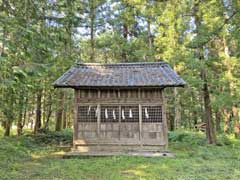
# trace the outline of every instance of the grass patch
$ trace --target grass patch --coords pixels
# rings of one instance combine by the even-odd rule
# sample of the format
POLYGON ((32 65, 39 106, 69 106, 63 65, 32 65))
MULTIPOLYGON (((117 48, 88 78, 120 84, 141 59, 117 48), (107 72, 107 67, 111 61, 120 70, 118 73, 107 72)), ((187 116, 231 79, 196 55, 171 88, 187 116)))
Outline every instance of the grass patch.
POLYGON ((64 179, 73 180, 106 180, 110 179, 117 180, 134 179, 155 180, 210 180, 238 180, 240 176, 240 141, 230 136, 222 136, 218 137, 219 140, 218 145, 214 146, 205 144, 205 134, 199 133, 181 131, 169 133, 169 148, 176 156, 176 158, 158 158, 126 157, 121 156, 113 157, 97 157, 69 159, 63 159, 57 155, 62 153, 56 146, 62 143, 67 144, 71 143, 72 132, 68 129, 67 131, 55 133, 51 132, 43 132, 36 136, 29 135, 29 134, 19 137, 0 138, 0 179, 3 180, 66 180, 64 179))

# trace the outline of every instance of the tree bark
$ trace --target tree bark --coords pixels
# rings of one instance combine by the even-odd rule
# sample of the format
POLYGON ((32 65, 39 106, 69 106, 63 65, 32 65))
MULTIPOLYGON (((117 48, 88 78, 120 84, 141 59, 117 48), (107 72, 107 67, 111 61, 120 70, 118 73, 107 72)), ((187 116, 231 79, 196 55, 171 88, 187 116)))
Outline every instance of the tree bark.
MULTIPOLYGON (((191 118, 193 121, 193 127, 192 125, 192 121, 190 127, 191 128, 195 128, 198 122, 198 113, 196 109, 194 108, 190 114, 188 115, 193 118, 191 118)), ((194 104, 195 100, 194 96, 195 98, 195 96, 193 92, 191 94, 190 100, 191 98, 191 103, 194 104)))
POLYGON ((6 136, 10 136, 11 124, 11 122, 7 121, 6 120, 4 124, 5 130, 4 134, 5 138, 6 136))
POLYGON ((22 122, 23 116, 23 112, 21 111, 20 110, 17 124, 17 134, 18 136, 22 135, 22 131, 23 127, 22 122))
POLYGON ((22 124, 23 126, 21 127, 24 127, 26 122, 27 114, 27 109, 28 97, 25 102, 26 103, 24 107, 23 120, 22 124))
POLYGON ((61 131, 62 129, 63 112, 64 108, 64 92, 61 90, 60 90, 58 98, 59 100, 58 104, 58 108, 56 112, 56 122, 55 131, 61 131))
POLYGON ((204 108, 204 112, 206 124, 206 133, 209 145, 210 144, 215 144, 216 142, 216 138, 215 134, 214 125, 212 117, 212 112, 210 96, 206 75, 206 73, 205 69, 202 69, 201 76, 201 77, 203 81, 203 90, 204 108))
POLYGON ((67 127, 67 113, 64 109, 63 114, 63 129, 66 129, 67 127))
POLYGON ((5 131, 4 136, 10 136, 11 126, 15 116, 14 115, 14 92, 12 88, 9 89, 9 93, 5 94, 7 99, 6 99, 7 101, 6 102, 8 107, 7 108, 6 110, 5 108, 5 113, 4 113, 6 118, 6 122, 5 120, 4 123, 5 131))
POLYGON ((215 134, 214 125, 212 117, 212 110, 211 105, 210 96, 208 88, 208 86, 206 78, 206 73, 205 71, 201 72, 204 74, 203 77, 204 83, 203 87, 204 101, 205 118, 206 124, 206 133, 209 145, 210 144, 215 144, 216 142, 216 138, 215 134))
POLYGON ((148 38, 148 46, 150 54, 151 59, 153 55, 152 51, 153 47, 152 43, 153 45, 152 40, 151 25, 150 17, 149 19, 148 17, 147 24, 148 38))
POLYGON ((197 124, 198 117, 197 116, 197 111, 195 110, 193 110, 192 115, 192 117, 194 125, 193 127, 195 127, 197 124))
POLYGON ((43 124, 45 124, 46 118, 46 107, 47 109, 46 105, 47 107, 46 102, 47 101, 46 98, 47 91, 46 93, 46 88, 44 88, 42 94, 42 120, 43 124))
POLYGON ((221 111, 217 111, 216 113, 215 111, 216 125, 216 130, 217 132, 221 132, 221 126, 220 125, 222 117, 221 111))
MULTIPOLYGON (((207 72, 205 68, 201 68, 200 72, 200 76, 203 83, 202 91, 203 95, 204 114, 204 118, 206 123, 206 132, 207 140, 209 144, 214 144, 216 143, 216 139, 214 125, 212 117, 212 111, 210 95, 208 85, 207 76, 207 72)), ((202 19, 201 14, 201 13, 199 10, 199 1, 195 1, 194 8, 194 15, 196 27, 196 33, 199 39, 200 37, 200 32, 198 31, 200 28, 202 19)), ((200 45, 201 46, 198 45, 196 50, 197 50, 198 57, 199 61, 205 61, 205 58, 203 53, 204 49, 204 47, 200 45)))
POLYGON ((22 135, 23 123, 22 124, 23 118, 24 103, 23 101, 24 101, 23 99, 24 97, 23 93, 21 93, 19 99, 20 97, 19 102, 19 111, 17 125, 17 134, 18 136, 22 135))
POLYGON ((237 105, 234 105, 232 108, 232 112, 234 124, 234 134, 236 138, 240 137, 240 130, 239 115, 239 111, 237 105))
POLYGON ((175 100, 174 107, 174 112, 175 110, 174 114, 175 114, 174 118, 174 122, 175 126, 174 124, 175 129, 179 129, 181 124, 181 110, 180 101, 180 97, 179 97, 177 88, 174 88, 174 98, 175 96, 174 102, 175 100))
MULTIPOLYGON (((128 35, 128 28, 127 24, 124 24, 123 27, 123 36, 125 40, 125 43, 127 43, 128 35)), ((124 46, 122 49, 122 62, 127 62, 128 61, 127 58, 127 54, 124 46)))
POLYGON ((224 126, 224 133, 229 133, 229 112, 228 114, 227 109, 224 109, 223 112, 224 126))
MULTIPOLYGON (((51 117, 52 111, 50 106, 50 109, 48 111, 46 119, 45 126, 44 127, 45 129, 48 129, 49 126, 50 117, 51 117)), ((51 106, 51 105, 50 105, 51 106)))
POLYGON ((91 62, 94 62, 95 60, 95 46, 94 37, 94 33, 95 29, 94 31, 95 15, 95 5, 94 0, 91 0, 90 3, 90 39, 91 49, 90 58, 91 62))
POLYGON ((48 105, 46 116, 46 120, 44 124, 44 129, 48 129, 50 118, 52 114, 52 96, 50 92, 48 99, 48 103, 47 107, 48 105))
POLYGON ((67 127, 67 107, 65 107, 65 109, 63 111, 63 129, 66 129, 67 127))
POLYGON ((39 130, 41 127, 41 114, 42 108, 41 110, 42 106, 42 101, 41 103, 42 97, 42 90, 40 90, 37 92, 36 105, 36 117, 34 129, 34 133, 36 134, 39 130))

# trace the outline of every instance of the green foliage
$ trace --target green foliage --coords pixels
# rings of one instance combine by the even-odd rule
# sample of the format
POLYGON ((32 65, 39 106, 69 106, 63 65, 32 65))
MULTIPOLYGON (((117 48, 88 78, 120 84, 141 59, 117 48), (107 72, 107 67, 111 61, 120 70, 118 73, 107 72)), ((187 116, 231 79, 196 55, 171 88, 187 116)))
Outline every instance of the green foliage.
MULTIPOLYGON (((50 84, 77 61, 89 62, 114 63, 120 62, 151 61, 165 60, 184 78, 188 85, 183 89, 179 89, 176 93, 171 89, 167 90, 168 111, 171 128, 173 126, 175 111, 179 105, 181 113, 181 126, 192 129, 197 123, 204 122, 203 86, 204 82, 201 76, 203 69, 206 73, 206 81, 209 89, 213 120, 218 123, 216 114, 220 113, 221 128, 224 120, 226 126, 230 123, 230 132, 233 132, 233 124, 239 123, 240 75, 240 40, 239 32, 240 6, 237 0, 218 1, 214 0, 203 2, 197 0, 167 1, 141 0, 122 1, 118 0, 80 0, 70 1, 59 0, 51 1, 44 0, 18 1, 10 0, 1 2, 0 41, 0 120, 3 126, 22 124, 28 119, 35 120, 36 95, 41 95, 41 113, 42 127, 53 129, 55 123, 54 118, 55 113, 63 103, 66 117, 72 116, 72 105, 73 93, 69 91, 64 91, 65 98, 61 101, 56 92, 50 84), (233 108, 237 106, 238 113, 233 113, 233 108), (200 59, 199 54, 203 55, 200 59)), ((68 127, 72 126, 70 122, 68 127)))

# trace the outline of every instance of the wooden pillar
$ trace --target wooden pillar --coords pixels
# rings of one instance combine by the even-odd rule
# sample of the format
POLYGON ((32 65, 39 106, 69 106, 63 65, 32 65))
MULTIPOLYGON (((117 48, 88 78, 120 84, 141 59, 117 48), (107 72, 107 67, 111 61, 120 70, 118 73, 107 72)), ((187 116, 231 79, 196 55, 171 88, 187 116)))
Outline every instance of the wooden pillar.
POLYGON ((79 90, 76 90, 75 88, 75 92, 74 105, 74 125, 73 140, 73 148, 76 148, 76 142, 78 138, 78 104, 79 94, 79 90))
POLYGON ((165 146, 165 150, 169 149, 168 148, 168 128, 167 124, 166 111, 166 102, 167 104, 164 94, 164 88, 161 92, 162 96, 162 102, 163 100, 162 107, 162 119, 163 123, 162 121, 163 125, 163 136, 165 137, 163 137, 166 144, 165 146))
POLYGON ((101 108, 99 103, 97 106, 97 137, 99 140, 100 136, 100 130, 101 116, 101 108))
POLYGON ((139 139, 142 146, 142 106, 143 105, 139 104, 139 139))
MULTIPOLYGON (((100 132, 101 118, 101 108, 100 104, 97 104, 97 136, 98 140, 100 137, 100 132)), ((97 96, 99 100, 101 97, 101 92, 98 88, 97 92, 97 96)))
MULTIPOLYGON (((122 116, 121 111, 121 105, 117 106, 119 107, 119 118, 118 116, 119 120, 118 124, 119 122, 119 142, 121 138, 121 114, 122 116)), ((120 91, 119 90, 119 92, 120 92, 120 91)), ((120 96, 120 93, 119 94, 120 96)))

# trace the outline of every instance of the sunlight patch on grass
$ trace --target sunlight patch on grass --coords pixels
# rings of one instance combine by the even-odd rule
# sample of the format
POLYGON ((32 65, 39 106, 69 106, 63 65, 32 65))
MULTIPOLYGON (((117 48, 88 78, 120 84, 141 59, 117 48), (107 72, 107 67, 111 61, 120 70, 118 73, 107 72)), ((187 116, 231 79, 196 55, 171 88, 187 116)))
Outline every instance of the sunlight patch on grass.
POLYGON ((227 134, 226 137, 234 144, 239 143, 239 139, 236 138, 234 134, 227 134))
POLYGON ((31 154, 32 159, 39 159, 47 156, 44 155, 36 154, 35 154, 31 154))
POLYGON ((133 176, 146 176, 146 172, 145 174, 144 170, 138 169, 132 169, 124 171, 121 173, 124 175, 130 176, 128 175, 133 176))
POLYGON ((141 176, 139 177, 144 176, 146 176, 147 175, 145 171, 149 166, 147 165, 141 165, 137 167, 136 168, 123 171, 122 172, 123 175, 128 175, 133 176, 131 175, 137 176, 141 176))
POLYGON ((31 155, 32 159, 37 159, 51 157, 52 156, 53 157, 57 157, 57 156, 61 157, 66 153, 63 151, 53 151, 55 152, 51 152, 37 153, 32 153, 31 155))
POLYGON ((58 155, 61 156, 65 154, 65 152, 63 151, 57 151, 52 153, 49 155, 58 156, 58 155))

